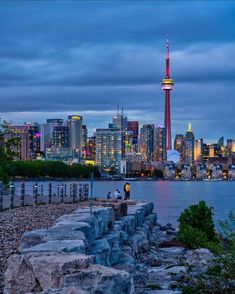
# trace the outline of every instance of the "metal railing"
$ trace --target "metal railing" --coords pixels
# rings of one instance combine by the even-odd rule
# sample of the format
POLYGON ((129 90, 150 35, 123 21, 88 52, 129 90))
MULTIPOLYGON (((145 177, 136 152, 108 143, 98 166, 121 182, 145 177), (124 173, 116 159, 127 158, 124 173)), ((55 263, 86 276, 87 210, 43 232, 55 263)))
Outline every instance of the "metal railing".
POLYGON ((12 183, 7 187, 4 188, 0 187, 0 212, 6 209, 12 209, 16 207, 22 207, 30 205, 50 204, 69 203, 73 203, 87 201, 89 197, 89 184, 85 183, 81 184, 82 183, 37 183, 39 182, 31 183, 26 185, 25 182, 18 184, 12 183))

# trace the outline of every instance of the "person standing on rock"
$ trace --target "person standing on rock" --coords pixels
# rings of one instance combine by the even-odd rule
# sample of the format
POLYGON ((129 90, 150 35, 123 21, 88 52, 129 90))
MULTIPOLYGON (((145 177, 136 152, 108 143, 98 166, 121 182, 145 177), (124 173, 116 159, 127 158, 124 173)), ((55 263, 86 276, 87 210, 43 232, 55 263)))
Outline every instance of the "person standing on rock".
POLYGON ((124 194, 125 192, 124 200, 126 200, 130 199, 130 185, 127 181, 127 183, 125 183, 124 188, 124 194))

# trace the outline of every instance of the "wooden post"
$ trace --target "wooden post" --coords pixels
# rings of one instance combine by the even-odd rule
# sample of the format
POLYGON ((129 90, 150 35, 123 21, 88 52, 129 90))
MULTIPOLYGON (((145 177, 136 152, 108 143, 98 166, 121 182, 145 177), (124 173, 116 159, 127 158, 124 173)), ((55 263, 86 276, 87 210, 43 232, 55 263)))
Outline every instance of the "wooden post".
POLYGON ((12 184, 14 183, 10 184, 10 208, 13 209, 14 207, 14 191, 15 193, 14 188, 14 184, 12 184))
POLYGON ((37 205, 38 203, 38 185, 36 182, 33 187, 34 201, 34 205, 37 205))
POLYGON ((24 181, 21 185, 21 194, 20 201, 20 205, 22 208, 25 204, 25 185, 24 181))
POLYGON ((80 201, 84 200, 81 198, 83 197, 82 192, 82 184, 79 184, 79 201, 80 201))
POLYGON ((51 182, 49 182, 48 187, 48 198, 49 196, 48 201, 50 205, 52 201, 51 202, 52 198, 52 186, 51 182))
POLYGON ((90 213, 92 213, 92 207, 93 203, 92 205, 93 197, 93 180, 94 174, 95 173, 91 172, 90 185, 90 199, 89 203, 90 209, 90 213))
POLYGON ((2 186, 0 186, 0 212, 4 211, 3 210, 3 195, 2 186))
POLYGON ((65 202, 64 201, 64 186, 65 185, 61 184, 60 189, 61 203, 65 202))

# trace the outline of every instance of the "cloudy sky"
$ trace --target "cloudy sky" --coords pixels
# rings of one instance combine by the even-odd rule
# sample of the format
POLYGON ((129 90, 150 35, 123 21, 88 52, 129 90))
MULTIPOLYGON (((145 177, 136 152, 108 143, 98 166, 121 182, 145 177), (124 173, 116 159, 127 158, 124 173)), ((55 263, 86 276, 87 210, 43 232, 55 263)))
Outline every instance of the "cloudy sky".
POLYGON ((161 88, 161 80, 164 76, 165 64, 165 50, 166 32, 170 34, 171 75, 175 83, 174 89, 171 93, 172 134, 185 132, 188 122, 192 122, 195 136, 216 141, 221 135, 235 139, 235 2, 230 1, 88 1, 1 1, 0 8, 0 116, 17 124, 36 121, 44 122, 46 118, 65 118, 70 114, 82 114, 91 134, 96 127, 105 127, 115 113, 117 104, 123 105, 125 114, 131 119, 138 120, 142 123, 163 124, 164 115, 164 94, 161 88))

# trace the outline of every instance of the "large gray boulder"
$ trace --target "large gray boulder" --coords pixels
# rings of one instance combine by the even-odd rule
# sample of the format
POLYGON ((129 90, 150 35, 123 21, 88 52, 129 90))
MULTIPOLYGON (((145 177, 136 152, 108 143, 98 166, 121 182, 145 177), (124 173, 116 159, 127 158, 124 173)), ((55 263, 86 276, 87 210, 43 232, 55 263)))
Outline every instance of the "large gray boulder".
POLYGON ((129 273, 119 270, 99 265, 92 265, 87 268, 82 269, 76 273, 67 275, 64 278, 64 283, 63 281, 64 286, 74 286, 80 289, 89 293, 104 294, 134 294, 134 290, 133 281, 129 273))
POLYGON ((32 254, 18 255, 12 255, 8 260, 7 270, 5 273, 5 283, 4 294, 22 294, 30 292, 38 292, 55 288, 60 288, 65 275, 75 272, 82 268, 87 268, 93 261, 94 257, 82 254, 73 254, 51 253, 49 254, 37 253, 32 254))
POLYGON ((24 233, 22 237, 21 250, 24 249, 32 247, 36 245, 50 241, 61 240, 83 240, 85 244, 89 245, 88 244, 88 242, 86 238, 84 233, 81 231, 76 229, 76 227, 70 226, 61 226, 57 227, 52 227, 48 229, 40 229, 29 232, 24 233))
POLYGON ((121 232, 119 231, 115 232, 112 232, 108 234, 104 235, 104 239, 108 242, 110 249, 109 261, 111 265, 115 263, 119 260, 121 251, 120 248, 120 236, 121 232))
POLYGON ((89 250, 88 249, 87 254, 92 255, 94 255, 94 260, 96 264, 98 264, 106 266, 111 266, 110 262, 110 258, 111 250, 108 241, 105 239, 98 239, 100 240, 95 240, 93 244, 89 250))
POLYGON ((83 240, 57 240, 53 241, 49 241, 45 243, 39 244, 35 246, 28 248, 22 249, 20 253, 25 254, 35 252, 56 252, 61 253, 59 252, 74 253, 85 253, 86 251, 86 246, 83 240))

